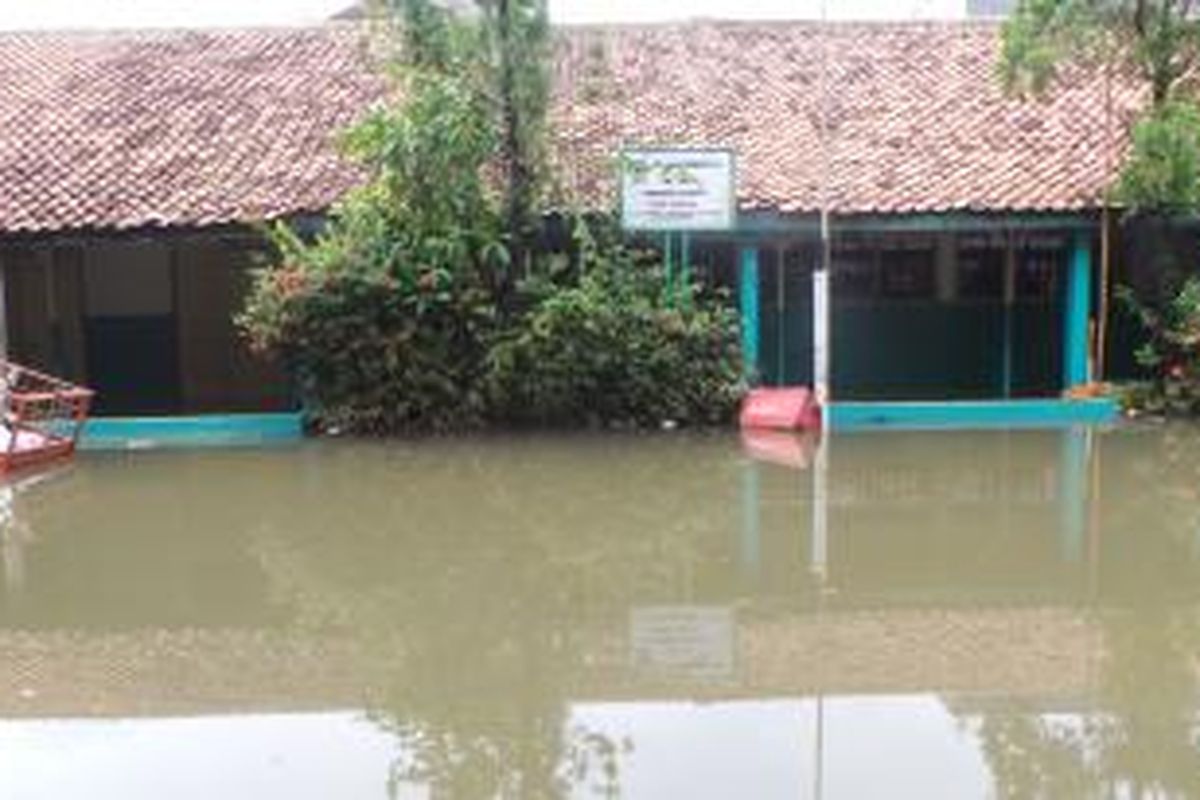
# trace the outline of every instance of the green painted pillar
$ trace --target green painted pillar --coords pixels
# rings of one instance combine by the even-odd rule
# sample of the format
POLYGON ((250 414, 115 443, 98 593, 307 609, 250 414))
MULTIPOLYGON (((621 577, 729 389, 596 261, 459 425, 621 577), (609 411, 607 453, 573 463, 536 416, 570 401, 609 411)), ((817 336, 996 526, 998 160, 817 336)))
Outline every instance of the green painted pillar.
POLYGON ((739 293, 741 316, 742 355, 746 375, 752 381, 756 381, 760 370, 760 306, 759 251, 757 247, 748 245, 741 248, 740 255, 739 293))
POLYGON ((1064 389, 1089 382, 1089 329, 1091 312, 1092 278, 1090 236, 1085 232, 1079 232, 1074 235, 1067 273, 1063 339, 1063 377, 1064 389))

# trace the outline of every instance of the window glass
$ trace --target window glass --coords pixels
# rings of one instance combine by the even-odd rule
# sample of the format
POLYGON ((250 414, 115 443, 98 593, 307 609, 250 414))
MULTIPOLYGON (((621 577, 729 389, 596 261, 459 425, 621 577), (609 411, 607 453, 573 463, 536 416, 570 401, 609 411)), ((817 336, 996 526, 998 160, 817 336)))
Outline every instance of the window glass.
POLYGON ((1038 247, 1028 247, 1018 253, 1016 276, 1016 296, 1021 299, 1049 300, 1054 297, 1056 282, 1056 275, 1066 267, 1065 256, 1063 250, 1038 247))
POLYGON ((1003 299, 1005 251, 1001 248, 981 247, 969 247, 958 251, 958 289, 960 297, 966 299, 1003 299))
POLYGON ((936 293, 935 256, 932 248, 887 250, 883 254, 881 289, 884 297, 909 299, 920 298, 932 298, 936 293))
POLYGON ((877 290, 878 266, 875 252, 862 247, 839 249, 833 254, 833 295, 840 299, 863 299, 873 297, 877 290))

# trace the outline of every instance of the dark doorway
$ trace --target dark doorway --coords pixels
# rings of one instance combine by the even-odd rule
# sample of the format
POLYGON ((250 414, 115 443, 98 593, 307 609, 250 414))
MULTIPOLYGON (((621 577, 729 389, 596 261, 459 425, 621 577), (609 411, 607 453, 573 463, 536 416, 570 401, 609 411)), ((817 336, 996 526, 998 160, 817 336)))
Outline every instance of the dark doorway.
POLYGON ((182 406, 175 288, 169 248, 163 243, 151 241, 107 242, 89 248, 85 256, 86 311, 84 325, 88 382, 97 393, 96 412, 117 415, 176 413, 182 406))
POLYGON ((96 391, 96 412, 102 414, 166 414, 178 411, 180 406, 178 351, 175 319, 173 315, 161 316, 100 317, 88 319, 85 324, 86 356, 91 387, 96 391))

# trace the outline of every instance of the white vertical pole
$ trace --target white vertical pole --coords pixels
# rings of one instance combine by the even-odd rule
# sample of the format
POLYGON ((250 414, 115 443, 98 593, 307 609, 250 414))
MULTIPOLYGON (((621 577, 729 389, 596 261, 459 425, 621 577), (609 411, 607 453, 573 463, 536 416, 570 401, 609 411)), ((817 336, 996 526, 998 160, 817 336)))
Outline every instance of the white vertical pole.
POLYGON ((821 0, 820 48, 820 129, 819 134, 822 168, 820 203, 820 261, 813 275, 813 376, 816 399, 820 406, 823 432, 829 433, 831 416, 829 406, 831 399, 830 372, 830 290, 831 248, 829 209, 830 153, 828 123, 828 35, 827 0, 821 0))
MULTIPOLYGON (((828 35, 827 0, 821 0, 820 143, 822 166, 820 209, 820 261, 813 273, 813 376, 815 393, 821 414, 822 430, 812 474, 812 524, 810 534, 810 567, 817 579, 818 603, 818 619, 822 617, 826 581, 828 576, 828 478, 829 452, 832 439, 830 423, 830 281, 831 249, 829 223, 829 197, 830 167, 828 125, 828 35)), ((823 687, 819 687, 817 698, 816 762, 814 766, 812 794, 818 800, 824 795, 824 718, 823 687)))
POLYGON ((828 431, 828 401, 830 396, 829 377, 830 368, 829 357, 830 303, 829 270, 825 266, 814 270, 812 279, 813 295, 813 376, 816 399, 821 407, 823 430, 828 431))

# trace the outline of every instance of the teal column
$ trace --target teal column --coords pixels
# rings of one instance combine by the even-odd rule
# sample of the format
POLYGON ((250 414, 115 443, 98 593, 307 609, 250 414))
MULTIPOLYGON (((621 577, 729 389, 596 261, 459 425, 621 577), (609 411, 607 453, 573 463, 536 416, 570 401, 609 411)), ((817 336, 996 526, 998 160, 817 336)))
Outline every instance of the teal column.
POLYGON ((739 296, 740 300, 741 320, 742 353, 745 372, 749 379, 756 380, 759 373, 760 312, 759 249, 753 246, 743 246, 740 251, 739 296))
POLYGON ((1091 260, 1090 237, 1086 232, 1077 232, 1074 237, 1067 274, 1063 340, 1063 380, 1065 388, 1088 382, 1088 349, 1091 298, 1091 260))

